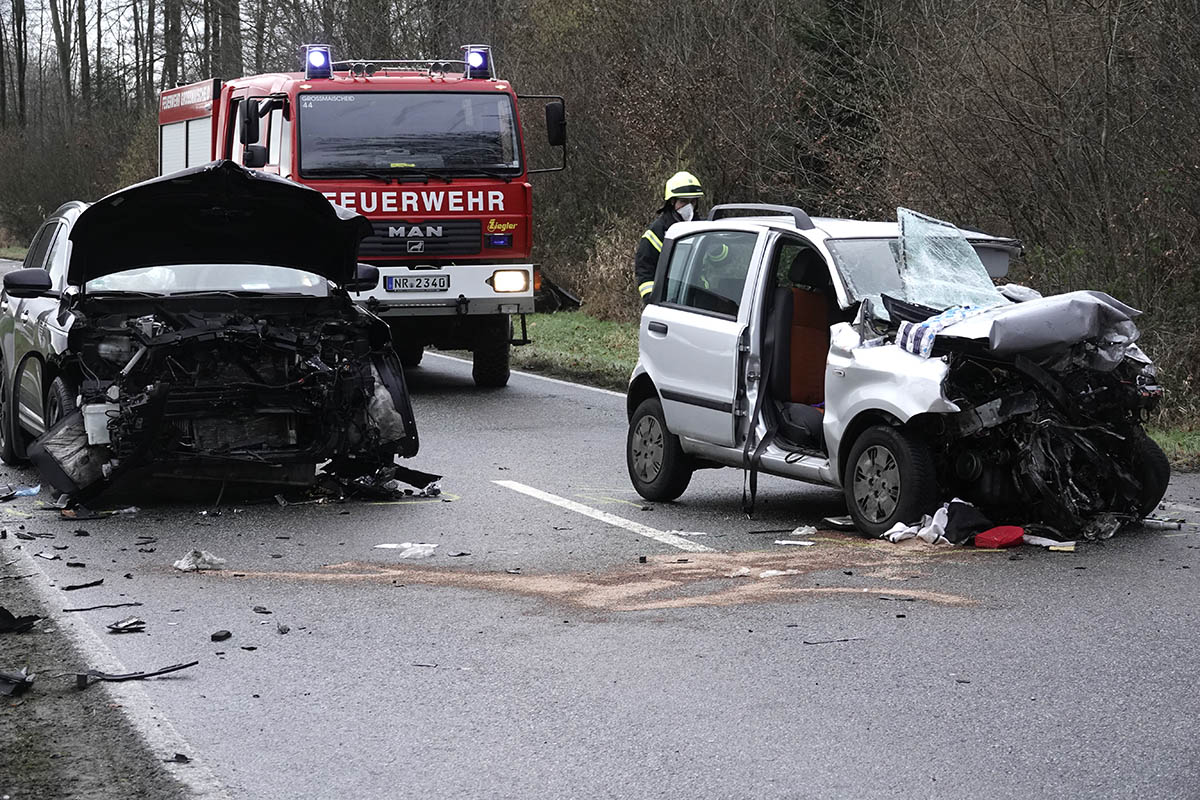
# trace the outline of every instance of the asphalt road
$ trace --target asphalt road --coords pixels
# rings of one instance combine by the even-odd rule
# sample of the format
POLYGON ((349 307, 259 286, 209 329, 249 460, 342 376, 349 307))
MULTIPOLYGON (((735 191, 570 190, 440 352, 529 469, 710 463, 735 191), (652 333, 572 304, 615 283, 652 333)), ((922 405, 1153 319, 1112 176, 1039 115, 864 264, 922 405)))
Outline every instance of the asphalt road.
MULTIPOLYGON (((624 475, 624 397, 519 375, 505 391, 475 391, 466 363, 431 355, 410 376, 423 446, 411 466, 445 475, 443 498, 339 505, 145 506, 136 514, 74 524, 39 506, 47 495, 0 506, 8 527, 55 534, 53 539, 19 544, 62 557, 37 563, 58 586, 105 578, 102 586, 61 593, 62 607, 137 601, 143 607, 76 613, 131 670, 199 659, 198 667, 140 685, 231 797, 268 800, 301 797, 395 798, 1160 797, 1200 797, 1196 632, 1200 619, 1200 478, 1186 474, 1173 480, 1167 513, 1193 522, 1181 531, 1128 533, 1063 554, 1029 547, 1004 552, 893 545, 823 531, 811 547, 776 545, 779 533, 843 510, 837 493, 766 477, 753 522, 740 515, 741 474, 730 470, 701 472, 678 504, 643 504, 624 475), (183 575, 170 564, 195 546, 227 559, 220 572, 183 575), (145 634, 105 635, 103 626, 133 612, 149 622, 145 634), (411 562, 376 544, 436 543, 435 556, 411 562), (610 524, 580 511, 609 513, 632 525, 610 524), (209 641, 219 628, 233 632, 228 642, 209 641)), ((34 472, 8 469, 3 482, 34 484, 34 472)))

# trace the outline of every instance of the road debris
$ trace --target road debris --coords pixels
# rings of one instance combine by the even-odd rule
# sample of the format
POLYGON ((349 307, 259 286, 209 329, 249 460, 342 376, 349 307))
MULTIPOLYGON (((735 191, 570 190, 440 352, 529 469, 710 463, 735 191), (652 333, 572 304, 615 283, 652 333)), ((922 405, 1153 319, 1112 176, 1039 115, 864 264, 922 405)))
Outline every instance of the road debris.
POLYGON ((133 633, 144 632, 147 623, 140 618, 131 616, 110 624, 106 626, 108 630, 114 633, 133 633))
POLYGON ((980 548, 997 549, 1015 546, 1022 543, 1025 535, 1024 529, 1016 526, 997 526, 977 534, 974 538, 974 545, 980 548))
POLYGON ((272 612, 264 606, 259 605, 253 607, 252 610, 254 613, 266 615, 272 614, 272 612))
POLYGON ((36 675, 29 673, 27 667, 17 672, 0 671, 0 695, 11 696, 20 696, 33 685, 36 675))
POLYGON ((767 578, 783 576, 800 574, 800 570, 792 569, 788 569, 786 570, 766 570, 758 574, 758 578, 767 578))
POLYGON ((65 564, 69 568, 85 568, 86 566, 85 562, 74 562, 69 561, 65 564))
POLYGON ((65 608, 61 610, 65 613, 74 612, 81 612, 104 609, 111 609, 127 607, 139 607, 144 605, 140 602, 125 602, 127 603, 104 604, 87 607, 75 608, 65 608))
POLYGON ((171 758, 163 759, 164 763, 191 763, 191 758, 185 754, 181 753, 175 753, 171 758))
POLYGON ((241 646, 240 650, 241 649, 245 651, 254 651, 258 649, 257 646, 241 646))
POLYGON ((34 557, 39 558, 50 561, 56 560, 60 560, 61 556, 56 553, 51 554, 44 552, 39 552, 34 554, 34 557))
POLYGON ((10 486, 8 492, 0 496, 0 502, 7 502, 18 497, 24 497, 35 496, 41 492, 41 485, 39 485, 12 490, 10 486))
POLYGON ((96 670, 90 670, 76 674, 76 686, 80 689, 85 689, 92 683, 97 681, 112 682, 120 682, 134 680, 140 680, 157 677, 192 667, 198 664, 199 660, 173 665, 149 672, 136 672, 121 674, 111 674, 96 670))
POLYGON ((421 559, 430 557, 434 555, 434 549, 439 546, 436 544, 403 542, 405 543, 384 543, 375 545, 372 549, 398 549, 402 551, 397 557, 401 559, 421 559))
POLYGON ((864 640, 865 637, 851 637, 849 638, 845 638, 822 640, 804 640, 802 644, 809 645, 818 645, 834 643, 843 643, 864 640))
POLYGON ((42 617, 35 615, 27 615, 17 616, 13 614, 4 607, 0 606, 0 633, 21 633, 30 630, 33 626, 42 617))
POLYGON ((1066 542, 1025 533, 1022 538, 1023 543, 1034 546, 1038 546, 1050 549, 1055 548, 1072 547, 1072 552, 1076 542, 1066 542))
POLYGON ((94 587, 102 585, 105 579, 101 578, 100 579, 86 583, 66 586, 62 587, 62 591, 70 591, 94 587))
POLYGON ((448 557, 454 558, 461 557, 469 556, 472 554, 468 551, 459 551, 452 553, 448 554, 448 557))
POLYGON ((287 635, 290 631, 290 626, 282 623, 277 623, 277 632, 281 635, 287 635))
POLYGON ((774 544, 778 545, 799 546, 814 546, 816 542, 808 540, 775 540, 774 544))
POLYGON ((852 531, 856 530, 855 524, 850 516, 832 516, 821 519, 821 523, 837 531, 852 531))
MULTIPOLYGON (((70 520, 92 520, 103 519, 121 515, 136 515, 140 510, 137 506, 132 506, 121 509, 113 510, 94 511, 84 506, 77 506, 73 508, 65 508, 60 511, 60 518, 70 520)), ((77 530, 76 535, 89 535, 86 533, 80 534, 77 530)))
POLYGON ((1148 530, 1181 530, 1186 521, 1182 519, 1165 519, 1153 517, 1147 517, 1141 520, 1141 526, 1148 530))
POLYGON ((210 639, 214 642, 218 642, 228 640, 233 634, 227 630, 219 630, 211 634, 210 639))
POLYGON ((176 570, 185 571, 218 570, 223 568, 226 562, 224 558, 220 558, 205 550, 194 549, 183 557, 174 562, 173 566, 176 570))

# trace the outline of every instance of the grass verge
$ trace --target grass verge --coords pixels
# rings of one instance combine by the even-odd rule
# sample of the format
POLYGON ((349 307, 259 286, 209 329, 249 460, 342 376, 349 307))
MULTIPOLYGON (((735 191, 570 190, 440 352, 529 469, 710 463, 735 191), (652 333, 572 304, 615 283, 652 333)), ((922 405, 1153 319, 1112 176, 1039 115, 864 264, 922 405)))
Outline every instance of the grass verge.
POLYGON ((512 349, 512 364, 514 368, 566 379, 617 391, 625 391, 638 354, 638 323, 622 323, 597 320, 581 312, 559 312, 550 314, 533 314, 528 317, 528 334, 533 343, 512 349))
POLYGON ((11 247, 0 247, 0 258, 15 260, 23 260, 28 249, 24 247, 11 247))
POLYGON ((1174 470, 1183 471, 1200 471, 1200 430, 1176 428, 1170 429, 1152 428, 1147 431, 1164 451, 1171 463, 1174 470))

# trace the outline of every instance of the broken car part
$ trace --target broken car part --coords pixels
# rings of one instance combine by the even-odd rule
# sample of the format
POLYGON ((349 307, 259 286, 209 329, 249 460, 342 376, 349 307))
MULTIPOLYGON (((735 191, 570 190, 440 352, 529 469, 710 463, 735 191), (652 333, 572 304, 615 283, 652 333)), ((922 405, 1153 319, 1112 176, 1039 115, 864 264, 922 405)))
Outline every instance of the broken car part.
POLYGON ((28 615, 18 616, 14 615, 4 607, 0 607, 0 633, 19 633, 29 631, 33 626, 42 617, 35 615, 28 615))
POLYGON ((119 682, 134 680, 140 680, 157 677, 182 670, 197 665, 199 661, 192 662, 177 664, 148 672, 137 672, 122 674, 111 674, 96 670, 91 670, 76 674, 76 687, 82 689, 86 688, 94 681, 119 682))
POLYGON ((28 672, 27 667, 17 672, 0 671, 0 695, 11 696, 21 695, 33 685, 36 675, 28 672))

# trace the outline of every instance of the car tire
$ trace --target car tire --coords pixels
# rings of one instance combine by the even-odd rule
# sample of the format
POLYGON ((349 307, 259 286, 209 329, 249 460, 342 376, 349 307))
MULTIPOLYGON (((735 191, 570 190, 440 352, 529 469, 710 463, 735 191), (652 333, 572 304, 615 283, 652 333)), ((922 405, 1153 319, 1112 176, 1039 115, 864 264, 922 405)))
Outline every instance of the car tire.
POLYGON ((1169 484, 1171 470, 1169 461, 1166 455, 1156 442, 1140 428, 1132 441, 1135 473, 1142 485, 1142 493, 1139 499, 1138 513, 1143 518, 1153 513, 1165 494, 1169 484))
POLYGON ((671 501, 681 496, 689 484, 694 470, 693 460, 683 452, 678 437, 670 432, 666 425, 661 403, 657 398, 649 398, 640 403, 630 420, 626 446, 628 474, 635 489, 644 499, 655 501, 671 501))
POLYGON ((410 369, 419 366, 423 358, 424 347, 420 345, 407 344, 402 346, 398 345, 396 347, 398 357, 403 368, 410 369))
POLYGON ((62 377, 56 377, 49 386, 44 404, 44 421, 47 431, 65 416, 76 408, 76 392, 68 386, 62 377))
POLYGON ((479 339, 472 351, 473 355, 472 375, 476 386, 482 388, 498 388, 506 386, 510 378, 511 342, 511 329, 509 319, 505 315, 493 324, 484 326, 479 339))
POLYGON ((912 524, 920 522, 923 515, 932 512, 938 500, 938 486, 932 452, 924 441, 904 430, 886 425, 879 425, 868 428, 860 435, 851 449, 842 480, 849 513, 859 531, 872 537, 878 537, 897 523, 912 524))
POLYGON ((18 456, 15 444, 17 435, 13 413, 13 405, 9 396, 7 369, 6 365, 0 360, 0 459, 4 464, 16 466, 25 462, 18 456))

